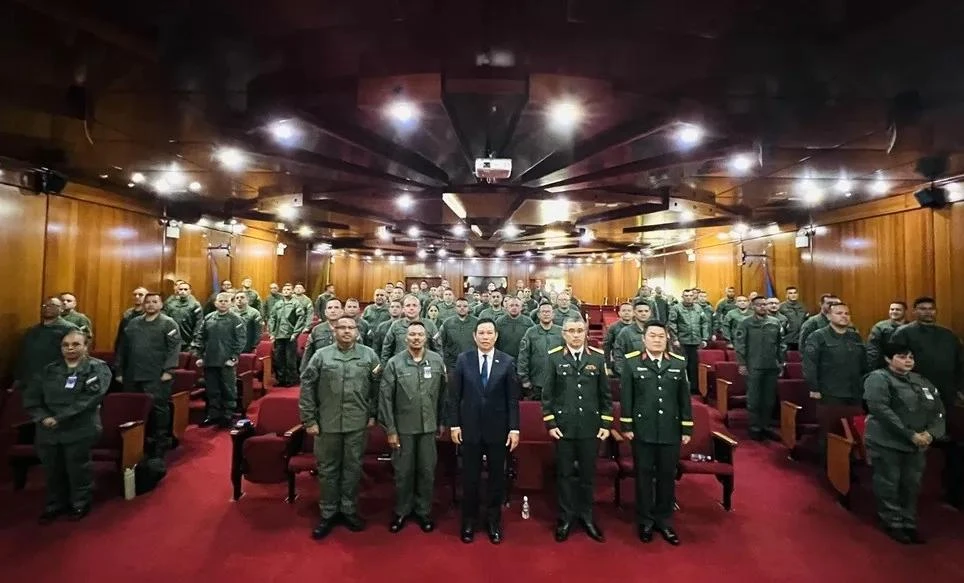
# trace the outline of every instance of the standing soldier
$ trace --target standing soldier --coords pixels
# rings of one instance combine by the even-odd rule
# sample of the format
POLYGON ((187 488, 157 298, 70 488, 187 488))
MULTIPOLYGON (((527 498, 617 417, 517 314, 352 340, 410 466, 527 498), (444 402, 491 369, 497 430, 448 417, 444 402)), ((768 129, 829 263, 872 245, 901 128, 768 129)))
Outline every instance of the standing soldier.
POLYGON ((558 346, 550 350, 545 386, 541 397, 544 422, 551 437, 556 440, 556 458, 559 516, 555 533, 555 541, 562 542, 568 538, 573 521, 580 521, 590 538, 598 542, 604 542, 603 533, 593 519, 593 481, 600 443, 608 438, 613 421, 612 398, 606 373, 604 352, 594 347, 586 347, 586 324, 581 318, 564 322, 562 330, 566 348, 558 346))
MULTIPOLYGON (((402 316, 390 325, 385 335, 380 354, 383 367, 391 357, 405 350, 408 324, 419 319, 421 306, 417 297, 411 294, 404 296, 402 303, 402 316)), ((438 352, 438 331, 435 325, 430 321, 423 321, 428 337, 428 349, 438 352)))
POLYGON ((736 329, 733 342, 739 365, 739 373, 747 378, 747 405, 749 416, 749 429, 750 437, 757 441, 763 440, 773 417, 777 394, 777 379, 785 363, 786 349, 779 320, 768 315, 767 303, 763 297, 755 297, 752 303, 753 315, 741 321, 736 329))
POLYGON ((262 304, 262 315, 266 322, 267 322, 274 310, 274 308, 282 298, 278 284, 272 281, 269 286, 269 294, 262 304))
MULTIPOLYGON (((631 303, 625 302, 620 305, 618 309, 619 320, 615 322, 607 329, 603 345, 607 366, 612 365, 612 353, 616 339, 623 328, 632 325, 633 321, 633 307, 631 303)), ((611 368, 614 372, 619 373, 611 368)))
POLYGON ((788 339, 792 338, 789 332, 789 319, 779 311, 780 305, 779 298, 775 297, 770 297, 765 300, 767 311, 767 315, 774 318, 779 321, 781 332, 781 337, 786 345, 788 339))
POLYGON ((111 383, 111 372, 105 362, 87 356, 88 340, 87 335, 78 329, 72 329, 63 336, 61 343, 62 358, 48 364, 26 384, 23 397, 24 410, 36 425, 35 448, 46 475, 46 501, 45 508, 39 519, 42 524, 50 523, 62 514, 67 514, 69 520, 75 521, 83 518, 90 512, 93 486, 91 450, 101 436, 100 405, 111 383))
POLYGON ((92 329, 92 323, 88 316, 76 310, 77 304, 77 297, 71 292, 64 292, 59 295, 63 305, 63 312, 61 317, 69 322, 87 334, 89 338, 93 338, 92 329))
POLYGON ((715 334, 714 323, 714 309, 708 298, 708 293, 701 289, 697 289, 697 305, 703 310, 706 315, 711 327, 711 338, 713 338, 713 334, 715 334))
POLYGON ((437 320, 440 324, 456 314, 456 309, 454 292, 450 289, 444 289, 441 293, 442 299, 434 304, 438 307, 439 312, 437 320))
MULTIPOLYGON (((214 292, 209 298, 204 306, 203 311, 204 315, 215 312, 216 308, 215 304, 217 297, 220 293, 232 293, 233 283, 227 279, 220 282, 220 290, 214 292)), ((233 294, 231 299, 233 302, 233 294)))
POLYGON ((836 295, 828 293, 821 295, 821 312, 805 320, 801 327, 798 345, 800 351, 805 350, 807 338, 811 334, 817 330, 828 326, 830 322, 829 317, 830 310, 833 305, 840 303, 840 299, 836 295))
POLYGON ((420 322, 409 323, 406 341, 408 350, 392 357, 382 373, 379 396, 378 418, 386 430, 388 442, 392 448, 396 490, 395 515, 388 530, 395 533, 402 529, 407 518, 412 514, 424 532, 431 532, 435 526, 431 513, 437 455, 436 436, 441 434, 441 417, 444 400, 445 368, 442 356, 425 348, 427 340, 425 328, 420 322))
POLYGON ((362 314, 362 318, 368 323, 370 332, 374 332, 379 324, 390 319, 388 307, 388 293, 383 289, 376 289, 374 292, 374 302, 366 307, 362 314))
POLYGON ((305 294, 306 290, 304 284, 300 282, 296 282, 293 288, 293 294, 292 299, 298 303, 306 313, 306 327, 312 323, 314 311, 314 305, 311 299, 305 294))
POLYGON ((253 289, 253 281, 250 276, 246 276, 242 281, 242 289, 238 291, 245 293, 248 301, 247 304, 252 308, 260 312, 262 307, 262 300, 259 293, 253 289))
POLYGON ((789 285, 786 289, 786 300, 779 307, 779 313, 786 317, 787 321, 787 326, 786 333, 788 340, 787 345, 789 350, 799 350, 803 347, 799 345, 798 341, 802 325, 807 320, 807 310, 804 304, 799 301, 799 292, 797 288, 789 285))
MULTIPOLYGON (((341 303, 336 297, 328 300, 326 304, 323 308, 323 312, 326 320, 318 324, 313 328, 306 344, 300 367, 302 374, 316 351, 335 343, 335 325, 340 318, 346 316, 341 303)), ((356 332, 358 330, 356 321, 356 332)))
POLYGON ((471 350, 475 346, 474 333, 478 318, 470 314, 467 299, 460 298, 455 302, 456 314, 443 322, 439 334, 443 357, 448 370, 454 369, 458 355, 467 350, 471 350))
POLYGON ((175 320, 178 325, 181 337, 181 351, 188 350, 196 335, 203 316, 203 311, 199 302, 192 296, 190 283, 180 280, 175 283, 175 294, 166 299, 163 310, 165 314, 175 320))
MULTIPOLYGON (((667 327, 673 338, 673 346, 682 350, 683 355, 687 361, 687 371, 689 379, 698 379, 699 348, 706 348, 710 335, 711 322, 707 319, 704 311, 695 303, 696 295, 695 290, 687 289, 682 292, 682 302, 674 305, 670 308, 667 323, 667 327)), ((691 384, 691 391, 698 392, 695 380, 691 384)))
POLYGON ((52 296, 45 299, 41 307, 41 315, 42 321, 27 330, 22 338, 20 355, 18 359, 15 386, 23 388, 34 376, 42 372, 46 365, 60 359, 62 355, 62 339, 70 331, 78 328, 62 318, 62 303, 59 297, 52 296))
POLYGON ((357 298, 347 298, 344 304, 344 315, 354 319, 358 327, 359 342, 368 346, 369 342, 370 326, 366 320, 361 316, 360 309, 360 304, 357 298))
POLYGON ((126 326, 130 321, 143 313, 143 304, 144 298, 148 291, 145 287, 137 287, 132 291, 133 306, 124 311, 120 320, 115 337, 114 348, 115 355, 119 351, 123 340, 122 339, 126 326))
POLYGON ((384 341, 385 335, 395 320, 396 320, 402 315, 402 306, 400 300, 391 300, 388 304, 389 319, 382 322, 371 331, 369 345, 378 353, 384 341))
POLYGON ((864 396, 869 412, 866 424, 865 442, 873 471, 873 489, 877 502, 879 518, 887 534, 896 541, 905 544, 921 544, 925 542, 917 530, 917 502, 926 461, 926 451, 935 439, 943 437, 945 430, 945 410, 937 388, 927 379, 912 371, 915 363, 914 354, 905 346, 887 343, 882 350, 887 367, 871 371, 864 383, 864 396))
POLYGON ((671 545, 678 545, 681 541, 673 528, 671 520, 675 502, 675 480, 681 447, 690 441, 693 428, 689 384, 686 375, 685 358, 666 351, 667 335, 665 327, 658 322, 651 322, 646 327, 643 339, 644 351, 625 359, 620 370, 622 404, 620 422, 624 437, 631 442, 635 468, 636 499, 638 536, 643 543, 650 543, 655 529, 671 545))
POLYGON ((561 326, 567 320, 574 318, 582 318, 582 315, 577 306, 573 306, 571 302, 571 296, 565 292, 561 292, 556 298, 556 306, 554 312, 554 324, 561 326))
POLYGON ((541 401, 549 366, 549 352, 563 345, 562 328, 553 322, 554 313, 552 304, 544 303, 538 308, 538 323, 527 330, 520 343, 519 354, 517 365, 519 378, 522 389, 522 398, 526 400, 532 399, 541 401))
POLYGON ((116 356, 117 381, 123 384, 125 391, 152 395, 153 402, 146 441, 148 457, 158 460, 157 464, 163 469, 164 458, 171 445, 171 418, 170 401, 174 370, 178 367, 180 347, 180 334, 176 321, 161 313, 162 299, 159 293, 148 293, 143 300, 144 314, 133 319, 125 330, 121 347, 116 356))
POLYGON ((336 344, 327 346, 316 352, 302 374, 299 406, 301 419, 308 435, 315 436, 314 450, 318 465, 317 471, 321 490, 321 519, 312 532, 312 538, 319 540, 330 534, 339 515, 346 526, 354 532, 364 530, 365 522, 357 513, 358 486, 362 471, 362 458, 365 449, 367 428, 374 425, 377 408, 378 374, 380 369, 378 356, 373 350, 357 342, 357 325, 353 319, 343 316, 335 325, 336 344))
POLYGON ((901 326, 905 324, 906 303, 902 301, 895 301, 890 303, 888 313, 888 319, 877 322, 871 329, 867 341, 868 370, 874 370, 886 366, 883 355, 883 348, 889 343, 894 332, 901 326))
POLYGON ((319 296, 314 304, 315 314, 319 319, 324 319, 326 307, 328 302, 333 299, 336 299, 335 288, 334 284, 328 283, 325 287, 325 291, 321 294, 319 296))
POLYGON ((829 325, 815 331, 808 336, 803 353, 803 365, 804 375, 812 398, 817 399, 820 452, 825 453, 826 434, 830 427, 844 417, 863 414, 863 378, 867 371, 866 350, 861 338, 850 326, 849 306, 838 302, 830 306, 829 325))
POLYGON ((732 310, 737 308, 736 301, 736 291, 734 287, 730 286, 725 289, 724 297, 717 302, 714 315, 714 332, 719 332, 723 330, 723 322, 727 314, 732 310))
POLYGON ((298 368, 296 348, 297 338, 307 325, 309 316, 303 306, 292 297, 292 287, 291 283, 285 283, 282 288, 282 299, 277 302, 269 317, 268 324, 270 338, 273 343, 273 367, 277 384, 282 387, 288 387, 297 384, 297 374, 298 368))
POLYGON ((527 316, 521 314, 522 305, 521 300, 515 297, 508 297, 506 304, 506 314, 498 318, 495 322, 498 333, 497 349, 507 353, 514 359, 518 358, 522 339, 526 333, 535 323, 527 316))
POLYGON ((226 292, 217 294, 214 304, 216 310, 204 317, 195 340, 196 365, 204 370, 205 390, 207 401, 207 415, 201 425, 206 426, 216 424, 223 428, 229 428, 237 405, 236 365, 245 341, 245 325, 241 318, 230 311, 233 294, 226 292))
POLYGON ((617 337, 612 353, 614 364, 614 370, 617 375, 621 374, 622 366, 625 359, 639 354, 643 343, 642 341, 645 328, 652 318, 652 310, 647 300, 638 298, 634 303, 634 323, 623 328, 617 337))
POLYGON ((242 320, 245 326, 244 331, 245 339, 241 353, 250 353, 254 352, 261 338, 264 328, 264 321, 260 312, 253 306, 249 305, 249 295, 243 290, 235 293, 235 306, 234 311, 242 320))
POLYGON ((506 313, 502 306, 503 296, 500 291, 490 290, 489 295, 489 306, 479 312, 478 317, 480 319, 487 318, 495 321, 500 317, 506 313))
POLYGON ((724 338, 730 347, 732 347, 737 325, 744 319, 750 317, 753 313, 749 306, 749 299, 745 296, 741 295, 736 298, 736 307, 724 315, 721 325, 721 330, 724 338))

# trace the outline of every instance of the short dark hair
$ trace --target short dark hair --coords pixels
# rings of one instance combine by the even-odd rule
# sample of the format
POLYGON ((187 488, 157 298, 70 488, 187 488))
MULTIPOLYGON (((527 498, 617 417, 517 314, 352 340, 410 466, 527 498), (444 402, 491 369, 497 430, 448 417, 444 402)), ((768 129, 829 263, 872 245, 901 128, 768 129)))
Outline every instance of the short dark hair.
POLYGON ((72 328, 66 332, 62 338, 62 340, 67 338, 67 337, 76 335, 81 337, 84 341, 85 346, 89 344, 89 339, 86 333, 82 330, 78 328, 72 328))
POLYGON ((833 293, 825 293, 820 295, 820 303, 823 304, 827 299, 832 298, 837 298, 837 295, 833 293))
POLYGON ((785 289, 785 291, 795 290, 799 289, 795 286, 787 286, 785 289))
POLYGON ((160 293, 154 292, 149 292, 144 295, 144 299, 146 300, 150 297, 156 297, 162 301, 163 303, 163 298, 160 293))
POLYGON ((475 328, 475 332, 477 332, 480 326, 484 324, 492 324, 495 329, 495 323, 493 319, 487 317, 485 318, 480 318, 476 323, 475 328))
POLYGON ((420 320, 415 320, 410 322, 407 326, 407 328, 411 328, 413 326, 420 326, 424 328, 426 328, 425 324, 420 320))
POLYGON ((625 305, 628 306, 633 307, 633 304, 630 302, 624 302, 620 304, 619 307, 620 308, 625 305))
POLYGON ((300 286, 305 287, 303 282, 299 281, 296 281, 294 284, 294 286, 302 285, 300 286))
POLYGON ((765 296, 761 295, 756 295, 751 301, 750 299, 751 303, 756 303, 758 299, 760 302, 764 302, 768 299, 765 296))
POLYGON ((456 298, 455 302, 462 301, 468 302, 468 301, 465 297, 461 296, 457 298, 456 298))
POLYGON ((646 301, 641 299, 637 299, 637 300, 633 302, 633 308, 640 307, 638 306, 644 305, 651 308, 650 304, 646 301))
POLYGON ((903 309, 907 310, 907 303, 901 300, 894 300, 890 302, 892 304, 896 304, 900 305, 903 309))
POLYGON ((840 307, 841 306, 849 308, 849 305, 844 302, 840 301, 832 304, 830 305, 831 310, 836 307, 840 307))
POLYGON ((928 303, 936 305, 936 302, 934 298, 926 296, 922 296, 915 299, 912 306, 916 309, 919 305, 924 303, 928 303))
POLYGON ((902 355, 913 354, 912 350, 909 346, 902 342, 887 342, 883 347, 882 353, 885 358, 891 358, 896 355, 902 355))
POLYGON ((645 334, 649 329, 653 327, 657 327, 661 329, 666 330, 666 325, 658 321, 652 320, 654 321, 647 322, 644 328, 643 333, 645 334))

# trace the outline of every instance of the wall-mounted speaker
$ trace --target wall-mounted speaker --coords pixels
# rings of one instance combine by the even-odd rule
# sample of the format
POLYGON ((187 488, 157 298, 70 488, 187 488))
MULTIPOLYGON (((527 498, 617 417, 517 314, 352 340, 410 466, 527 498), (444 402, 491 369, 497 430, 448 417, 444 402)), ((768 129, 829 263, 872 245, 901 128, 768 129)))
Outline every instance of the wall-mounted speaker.
POLYGON ((939 187, 933 186, 917 191, 914 195, 921 207, 939 209, 946 207, 948 204, 947 191, 939 187))

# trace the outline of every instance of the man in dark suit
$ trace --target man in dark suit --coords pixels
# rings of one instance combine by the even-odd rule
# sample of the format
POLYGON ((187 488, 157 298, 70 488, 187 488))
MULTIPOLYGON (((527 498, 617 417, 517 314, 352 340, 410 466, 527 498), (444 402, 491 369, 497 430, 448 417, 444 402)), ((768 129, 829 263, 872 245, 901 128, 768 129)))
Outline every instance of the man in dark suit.
POLYGON ((508 355, 494 348, 498 336, 492 319, 483 318, 476 323, 474 337, 477 349, 460 353, 449 379, 449 423, 452 441, 461 447, 463 462, 463 487, 461 541, 469 544, 474 540, 475 521, 479 508, 479 488, 482 469, 482 457, 486 456, 488 467, 487 499, 485 507, 489 539, 494 545, 502 542, 501 507, 505 497, 505 473, 506 455, 517 447, 519 440, 519 402, 520 388, 513 359, 508 355))

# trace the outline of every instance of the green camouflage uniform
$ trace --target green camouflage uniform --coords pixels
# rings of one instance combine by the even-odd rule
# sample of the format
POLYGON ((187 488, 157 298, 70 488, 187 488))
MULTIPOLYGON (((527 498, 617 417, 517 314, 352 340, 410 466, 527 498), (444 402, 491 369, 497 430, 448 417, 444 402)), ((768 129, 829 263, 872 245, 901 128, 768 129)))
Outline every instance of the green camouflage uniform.
POLYGON ((776 318, 769 316, 759 317, 755 315, 742 320, 737 326, 733 342, 738 362, 747 367, 747 404, 750 433, 757 436, 768 429, 774 415, 777 398, 777 380, 786 359, 786 348, 780 323, 776 318))
POLYGON ((92 323, 88 316, 74 310, 69 311, 64 311, 61 317, 78 328, 86 334, 89 339, 93 336, 92 329, 92 323))

